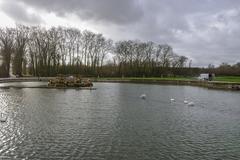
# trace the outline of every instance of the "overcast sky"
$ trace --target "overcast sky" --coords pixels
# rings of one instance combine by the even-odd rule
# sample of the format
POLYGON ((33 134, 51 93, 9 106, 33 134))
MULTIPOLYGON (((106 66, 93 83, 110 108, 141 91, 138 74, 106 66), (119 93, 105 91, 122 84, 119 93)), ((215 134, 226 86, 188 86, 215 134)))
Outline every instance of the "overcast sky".
POLYGON ((153 41, 157 43, 171 45, 176 53, 189 57, 192 61, 194 66, 207 66, 209 63, 217 65, 223 62, 232 63, 240 62, 240 0, 0 0, 0 27, 13 26, 17 23, 29 25, 40 25, 48 27, 61 25, 63 26, 76 27, 82 30, 87 29, 95 32, 102 33, 107 37, 114 40, 137 39, 144 41, 153 41))

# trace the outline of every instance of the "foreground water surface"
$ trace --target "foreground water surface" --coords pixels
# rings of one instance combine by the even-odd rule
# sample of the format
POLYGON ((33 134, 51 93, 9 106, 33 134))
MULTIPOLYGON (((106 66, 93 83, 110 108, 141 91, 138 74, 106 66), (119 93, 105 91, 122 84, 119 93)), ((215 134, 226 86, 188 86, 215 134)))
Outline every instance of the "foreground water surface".
MULTIPOLYGON (((7 122, 0 124, 0 159, 105 159, 127 159, 131 160, 136 159, 183 159, 188 160, 207 159, 211 160, 240 159, 240 92, 234 92, 210 90, 198 87, 182 86, 158 85, 131 84, 109 83, 95 83, 94 85, 98 89, 92 91, 71 89, 67 90, 61 89, 0 89, 0 110, 8 116, 7 122), (196 103, 193 107, 186 106, 183 102, 185 98, 196 103), (145 101, 138 97, 144 93, 148 96, 145 101), (174 98, 175 102, 171 103, 169 98, 174 98)), ((38 85, 38 83, 18 83, 13 85, 38 85)))

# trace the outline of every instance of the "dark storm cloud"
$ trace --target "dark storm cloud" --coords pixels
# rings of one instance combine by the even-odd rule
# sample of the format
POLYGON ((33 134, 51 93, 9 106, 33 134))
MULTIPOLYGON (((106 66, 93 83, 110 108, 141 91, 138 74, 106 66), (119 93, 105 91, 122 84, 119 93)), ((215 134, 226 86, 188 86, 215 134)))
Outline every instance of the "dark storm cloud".
POLYGON ((1 10, 3 11, 9 16, 15 20, 15 22, 19 23, 32 24, 38 24, 42 22, 42 20, 40 16, 32 13, 28 13, 26 10, 25 6, 19 3, 10 1, 5 1, 1 6, 1 10))
MULTIPOLYGON (((36 9, 36 11, 40 10, 55 13, 57 16, 65 18, 69 14, 77 15, 80 21, 84 21, 97 26, 99 32, 103 32, 103 34, 108 35, 116 40, 123 39, 138 39, 148 41, 150 40, 159 43, 167 43, 173 46, 176 52, 180 54, 185 55, 192 59, 194 64, 198 66, 206 66, 210 63, 219 64, 222 62, 234 63, 240 60, 238 51, 240 50, 240 1, 236 0, 148 0, 9 0, 13 5, 20 2, 26 5, 36 9)), ((4 11, 13 18, 29 21, 33 20, 33 15, 29 15, 20 7, 16 4, 15 9, 9 8, 4 8, 4 11)))
MULTIPOLYGON (((82 19, 86 20, 90 20, 110 22, 121 24, 128 23, 132 23, 138 20, 142 17, 143 13, 143 10, 142 10, 138 0, 19 0, 21 1, 28 5, 29 5, 46 10, 50 12, 54 12, 60 16, 64 16, 67 13, 72 13, 77 15, 82 19)), ((17 0, 12 0, 15 1, 17 0)))

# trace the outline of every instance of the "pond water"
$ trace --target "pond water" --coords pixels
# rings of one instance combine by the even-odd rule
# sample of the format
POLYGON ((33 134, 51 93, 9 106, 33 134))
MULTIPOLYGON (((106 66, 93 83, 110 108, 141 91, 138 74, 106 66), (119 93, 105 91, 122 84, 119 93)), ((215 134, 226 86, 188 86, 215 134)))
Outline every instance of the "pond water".
MULTIPOLYGON (((197 160, 199 159, 210 160, 240 159, 240 92, 235 92, 212 90, 196 87, 187 86, 153 85, 118 83, 94 83, 97 90, 55 89, 32 89, 28 88, 22 89, 0 89, 0 110, 8 116, 7 122, 0 123, 0 159, 98 159, 127 159, 131 160, 136 159, 147 159, 151 160, 166 159, 174 159, 197 160), (192 108, 183 103, 185 98, 196 103, 192 108), (145 100, 138 97, 143 93, 147 96, 145 100), (170 102, 171 97, 175 99, 175 102, 170 102)), ((12 85, 40 85, 40 83, 21 83, 1 84, 1 86, 12 85)))

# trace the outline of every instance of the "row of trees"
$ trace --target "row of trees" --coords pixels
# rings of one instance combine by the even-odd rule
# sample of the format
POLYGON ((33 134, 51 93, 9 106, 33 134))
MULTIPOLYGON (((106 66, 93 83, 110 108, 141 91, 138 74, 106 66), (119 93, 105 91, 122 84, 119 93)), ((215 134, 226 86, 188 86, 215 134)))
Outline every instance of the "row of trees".
POLYGON ((14 28, 0 28, 0 52, 2 64, 1 63, 0 75, 5 76, 9 76, 11 68, 12 68, 13 73, 18 75, 29 74, 35 76, 54 76, 57 74, 76 74, 91 75, 95 76, 100 75, 104 75, 105 72, 110 73, 114 76, 125 75, 135 76, 150 75, 156 72, 159 72, 159 68, 167 70, 169 68, 183 68, 187 61, 187 57, 177 55, 169 45, 162 45, 151 42, 131 41, 119 41, 115 43, 110 39, 105 38, 102 34, 97 34, 87 30, 81 31, 75 28, 55 27, 48 29, 40 27, 31 27, 20 25, 18 25, 14 28))
POLYGON ((102 34, 96 34, 86 30, 82 32, 80 30, 72 28, 55 27, 48 29, 37 27, 30 27, 19 25, 15 28, 6 28, 0 30, 0 42, 2 62, 1 70, 7 76, 9 76, 10 70, 10 64, 12 64, 13 72, 15 74, 21 75, 29 69, 29 73, 35 76, 41 75, 42 76, 51 76, 61 72, 75 71, 78 69, 85 70, 86 73, 90 70, 98 70, 102 67, 107 54, 112 52, 113 41, 105 38, 102 34))
POLYGON ((128 40, 130 41, 121 41, 116 43, 114 52, 116 56, 115 55, 114 60, 118 62, 117 64, 118 66, 118 73, 122 73, 123 75, 125 74, 129 76, 135 76, 144 75, 148 76, 153 75, 159 72, 161 67, 165 71, 167 71, 170 67, 175 68, 181 68, 185 67, 186 61, 187 63, 188 58, 184 56, 180 56, 173 52, 173 51, 172 47, 168 45, 164 45, 156 44, 152 42, 148 42, 134 41, 128 40))
POLYGON ((231 65, 227 63, 223 63, 221 64, 217 67, 216 67, 213 65, 209 64, 207 71, 210 72, 215 73, 217 75, 223 75, 236 76, 240 76, 240 62, 237 63, 232 65, 231 65))

